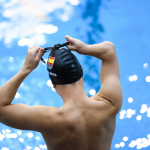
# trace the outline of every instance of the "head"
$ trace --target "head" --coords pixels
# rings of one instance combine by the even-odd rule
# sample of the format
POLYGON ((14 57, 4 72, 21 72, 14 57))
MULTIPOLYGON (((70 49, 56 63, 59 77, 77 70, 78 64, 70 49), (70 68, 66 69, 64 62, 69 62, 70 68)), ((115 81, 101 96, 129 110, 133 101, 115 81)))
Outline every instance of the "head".
POLYGON ((56 88, 57 93, 59 94, 58 87, 66 87, 76 85, 77 81, 79 81, 83 75, 83 71, 81 66, 78 60, 75 55, 68 50, 63 48, 64 49, 58 49, 54 50, 50 53, 47 65, 47 69, 49 74, 49 76, 53 84, 54 88, 56 88))

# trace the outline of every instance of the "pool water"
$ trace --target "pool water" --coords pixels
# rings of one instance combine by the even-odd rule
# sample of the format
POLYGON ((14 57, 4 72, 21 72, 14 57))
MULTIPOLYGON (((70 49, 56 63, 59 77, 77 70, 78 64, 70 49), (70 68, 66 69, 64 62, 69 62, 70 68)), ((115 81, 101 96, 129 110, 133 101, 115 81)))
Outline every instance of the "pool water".
MULTIPOLYGON (((42 47, 46 47, 65 42, 64 36, 68 34, 73 37, 79 39, 88 44, 94 44, 109 40, 115 44, 120 67, 121 81, 123 92, 123 106, 117 116, 117 124, 111 148, 111 150, 119 149, 126 150, 142 149, 149 150, 150 148, 150 129, 149 125, 150 121, 150 96, 149 92, 150 88, 150 71, 149 67, 150 61, 150 45, 149 41, 150 37, 150 23, 149 19, 150 15, 150 8, 149 10, 150 1, 133 0, 131 1, 107 0, 53 0, 49 1, 45 0, 42 1, 38 0, 37 1, 31 0, 26 3, 22 0, 0 0, 0 9, 1 13, 0 18, 0 86, 2 85, 20 70, 23 64, 28 46, 40 45, 42 47)), ((46 66, 42 63, 23 81, 12 103, 22 103, 30 106, 35 105, 44 105, 58 107, 60 107, 64 104, 62 100, 53 89, 46 70, 46 66)), ((40 133, 31 131, 23 131, 11 128, 0 123, 0 150, 46 150, 47 148, 43 138, 40 133)), ((100 73, 101 61, 95 58, 78 54, 74 52, 74 53, 78 58, 83 68, 84 74, 84 82, 85 90, 88 96, 91 96, 100 90, 100 73)), ((48 54, 45 54, 43 58, 48 59, 48 54)))

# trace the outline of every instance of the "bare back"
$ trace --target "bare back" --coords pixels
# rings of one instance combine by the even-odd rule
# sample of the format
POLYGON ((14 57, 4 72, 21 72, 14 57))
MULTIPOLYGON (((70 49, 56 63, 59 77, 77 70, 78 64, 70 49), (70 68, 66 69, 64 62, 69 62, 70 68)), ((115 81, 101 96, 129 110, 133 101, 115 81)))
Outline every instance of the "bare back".
POLYGON ((67 37, 67 40, 73 44, 68 45, 69 49, 75 48, 79 53, 92 56, 102 60, 102 64, 100 73, 101 87, 98 93, 92 97, 88 98, 84 90, 83 82, 82 78, 74 84, 62 86, 58 85, 55 85, 56 90, 62 98, 65 104, 60 108, 39 105, 35 106, 29 106, 22 104, 11 104, 19 86, 31 71, 36 67, 43 55, 42 49, 38 52, 41 47, 37 47, 29 49, 27 54, 27 58, 25 62, 25 66, 11 79, 3 85, 0 89, 0 122, 11 127, 24 130, 31 130, 41 132, 44 138, 46 143, 49 150, 110 150, 113 136, 115 130, 116 120, 116 116, 121 108, 122 104, 122 91, 120 82, 120 78, 119 65, 115 48, 113 44, 107 41, 99 44, 91 45, 86 45, 78 40, 67 37))
POLYGON ((68 104, 64 104, 58 111, 55 118, 56 118, 55 123, 47 133, 43 133, 43 136, 49 149, 56 150, 88 150, 110 150, 113 136, 115 130, 116 118, 111 116, 111 111, 113 111, 112 106, 108 103, 102 100, 103 101, 98 101, 89 98, 85 101, 82 101, 80 106, 76 107, 72 104, 66 105, 68 104))

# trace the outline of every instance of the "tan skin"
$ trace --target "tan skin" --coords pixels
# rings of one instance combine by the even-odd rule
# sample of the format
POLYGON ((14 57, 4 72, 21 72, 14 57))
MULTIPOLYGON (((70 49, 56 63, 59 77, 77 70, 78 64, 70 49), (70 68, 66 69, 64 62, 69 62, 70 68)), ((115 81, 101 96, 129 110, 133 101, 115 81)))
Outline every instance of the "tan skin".
POLYGON ((116 116, 121 108, 122 104, 122 91, 120 83, 120 77, 118 61, 117 56, 114 45, 110 42, 104 42, 99 44, 91 45, 87 45, 79 40, 66 36, 66 40, 70 42, 69 49, 77 52, 84 55, 90 55, 102 60, 101 75, 101 88, 98 93, 93 96, 89 98, 84 91, 83 78, 73 84, 63 85, 53 85, 59 95, 61 96, 64 102, 63 106, 59 108, 52 107, 46 106, 29 106, 22 104, 11 104, 12 100, 13 100, 18 88, 23 81, 38 65, 41 58, 43 54, 43 49, 38 46, 29 48, 25 61, 24 65, 20 71, 12 78, 2 86, 0 88, 0 122, 11 127, 24 130, 32 130, 36 131, 41 132, 49 150, 106 150, 110 150, 113 136, 115 130, 116 122, 116 116))

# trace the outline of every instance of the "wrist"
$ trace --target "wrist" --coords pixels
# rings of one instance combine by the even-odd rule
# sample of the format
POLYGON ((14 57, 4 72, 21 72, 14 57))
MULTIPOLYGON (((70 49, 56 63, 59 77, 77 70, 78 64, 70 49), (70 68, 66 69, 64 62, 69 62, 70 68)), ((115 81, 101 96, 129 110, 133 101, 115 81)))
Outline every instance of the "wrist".
POLYGON ((90 46, 84 43, 78 48, 78 52, 79 54, 88 55, 88 51, 86 50, 88 50, 88 46, 90 46))
POLYGON ((21 72, 25 75, 27 75, 31 73, 33 71, 31 69, 27 68, 24 66, 23 66, 20 71, 21 72))

